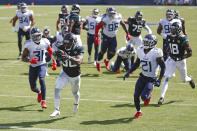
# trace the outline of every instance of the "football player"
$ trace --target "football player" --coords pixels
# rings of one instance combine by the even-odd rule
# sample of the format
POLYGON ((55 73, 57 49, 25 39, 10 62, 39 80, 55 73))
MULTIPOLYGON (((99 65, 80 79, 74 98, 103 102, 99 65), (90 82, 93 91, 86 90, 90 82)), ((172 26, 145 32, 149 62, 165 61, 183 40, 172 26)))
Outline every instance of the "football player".
POLYGON ((104 59, 103 58, 103 56, 106 52, 107 50, 107 57, 104 61, 106 69, 109 70, 109 63, 110 59, 112 59, 116 52, 117 48, 117 41, 116 36, 120 23, 126 33, 126 38, 130 40, 130 36, 128 32, 125 24, 122 18, 121 14, 117 13, 117 12, 114 7, 110 7, 106 9, 106 14, 102 16, 102 18, 101 22, 98 23, 95 30, 95 44, 98 44, 100 40, 98 36, 98 33, 101 28, 103 28, 102 33, 101 51, 99 53, 98 60, 96 63, 97 70, 99 71, 101 70, 100 65, 100 60, 104 59))
MULTIPOLYGON (((135 14, 135 17, 134 18, 130 17, 124 22, 127 24, 128 24, 128 30, 131 36, 131 39, 128 41, 126 42, 129 44, 133 44, 135 46, 140 47, 138 46, 142 45, 142 39, 141 32, 143 27, 148 33, 148 34, 152 34, 152 31, 151 30, 146 23, 146 22, 143 18, 143 13, 141 11, 137 11, 135 14)), ((134 62, 134 56, 132 56, 131 59, 131 64, 135 63, 134 62)))
POLYGON ((55 108, 54 112, 49 116, 51 117, 55 117, 55 116, 60 114, 60 92, 62 88, 63 88, 70 83, 71 83, 71 90, 74 97, 74 103, 73 112, 74 114, 77 113, 79 105, 80 93, 79 91, 80 87, 81 78, 80 77, 81 72, 80 68, 80 64, 82 63, 84 51, 83 47, 78 45, 77 44, 73 33, 68 33, 64 36, 63 43, 63 44, 59 46, 55 49, 53 54, 56 58, 61 60, 63 69, 61 71, 58 78, 57 78, 54 91, 54 102, 55 108))
POLYGON ((28 10, 27 8, 27 4, 25 3, 21 3, 20 6, 20 10, 17 10, 16 15, 13 19, 12 24, 12 28, 14 32, 15 30, 15 25, 17 20, 19 19, 19 25, 18 23, 19 29, 17 33, 18 33, 18 42, 19 54, 18 58, 19 60, 22 56, 22 40, 25 34, 26 40, 29 40, 30 38, 30 29, 35 23, 34 19, 33 12, 32 10, 28 10))
POLYGON ((180 11, 174 10, 175 15, 174 18, 175 19, 179 19, 181 21, 182 25, 182 30, 183 34, 187 36, 186 30, 185 27, 185 22, 184 18, 181 18, 179 12, 180 11))
POLYGON ((130 44, 125 47, 120 48, 117 52, 117 57, 115 63, 113 62, 112 61, 110 67, 112 71, 116 74, 119 74, 120 72, 120 66, 123 61, 124 65, 124 69, 127 71, 128 71, 131 65, 130 64, 130 60, 131 56, 134 56, 136 52, 132 44, 130 44))
MULTIPOLYGON (((20 11, 21 5, 20 1, 18 4, 17 2, 17 8, 16 13, 19 9, 20 11)), ((16 28, 12 28, 13 33, 14 32, 17 32, 18 30, 18 28, 14 29, 16 28)), ((14 18, 14 16, 10 21, 10 23, 12 23, 14 18)))
POLYGON ((94 56, 94 65, 96 65, 96 62, 98 59, 99 44, 95 44, 94 43, 95 39, 95 28, 97 24, 101 21, 101 17, 99 15, 99 11, 100 13, 99 9, 96 8, 92 10, 92 16, 87 16, 86 19, 85 24, 84 22, 83 27, 86 31, 87 29, 87 38, 88 52, 89 56, 88 57, 88 62, 91 62, 91 56, 92 48, 93 44, 94 44, 95 53, 94 56), (85 26, 87 25, 88 27, 85 26))
POLYGON ((143 40, 143 46, 140 46, 137 50, 137 55, 138 57, 136 61, 129 71, 127 72, 123 78, 124 79, 129 77, 129 74, 140 66, 141 63, 142 67, 142 71, 137 81, 135 86, 134 99, 135 106, 137 110, 137 112, 134 116, 135 119, 139 118, 142 114, 142 112, 140 106, 140 95, 141 97, 141 98, 144 102, 144 106, 147 106, 149 103, 152 96, 152 91, 154 86, 158 86, 159 87, 163 76, 165 71, 165 64, 163 58, 163 53, 161 49, 157 48, 156 49, 157 40, 156 36, 151 34, 149 34, 145 36, 143 40), (157 80, 157 74, 159 69, 159 65, 161 68, 159 77, 157 80))
POLYGON ((163 47, 164 59, 165 61, 168 57, 167 49, 168 47, 169 46, 167 41, 166 40, 166 36, 170 34, 170 27, 173 22, 180 22, 181 24, 181 21, 177 19, 174 19, 174 10, 170 9, 169 8, 166 12, 166 17, 165 19, 161 19, 159 23, 159 25, 157 29, 157 33, 162 36, 163 40, 163 47))
POLYGON ((73 4, 72 7, 70 15, 69 20, 68 32, 72 32, 75 36, 77 41, 77 44, 80 46, 82 46, 82 42, 80 36, 80 35, 82 31, 83 25, 81 16, 79 16, 80 12, 80 6, 77 4, 73 4))
POLYGON ((163 104, 165 94, 168 88, 168 83, 172 76, 175 72, 175 69, 178 68, 181 78, 183 82, 189 82, 190 86, 194 89, 195 88, 195 84, 191 77, 187 76, 187 72, 186 59, 187 58, 192 56, 192 50, 189 44, 187 36, 181 35, 181 32, 182 28, 181 23, 177 22, 175 22, 170 26, 171 35, 167 35, 166 39, 169 45, 168 51, 169 53, 169 57, 166 61, 166 66, 165 79, 162 86, 162 90, 160 98, 158 102, 158 104, 163 104))
MULTIPOLYGON (((47 108, 46 103, 46 89, 45 80, 46 70, 47 66, 45 58, 45 52, 48 51, 49 55, 52 56, 52 48, 50 47, 50 43, 46 38, 42 38, 42 32, 37 28, 35 27, 31 29, 31 40, 26 41, 23 52, 22 59, 25 62, 30 62, 29 71, 29 80, 30 86, 32 91, 38 93, 37 101, 40 103, 42 100, 41 107, 43 108, 47 108), (41 88, 41 92, 37 87, 37 78, 39 78, 40 86, 41 88)), ((54 63, 52 67, 54 69, 56 68, 55 63, 54 63)))
POLYGON ((69 11, 67 10, 69 10, 67 5, 62 5, 61 10, 61 11, 58 16, 58 18, 56 24, 56 29, 59 33, 60 27, 59 29, 59 24, 61 26, 61 30, 63 26, 68 26, 69 22, 69 11))

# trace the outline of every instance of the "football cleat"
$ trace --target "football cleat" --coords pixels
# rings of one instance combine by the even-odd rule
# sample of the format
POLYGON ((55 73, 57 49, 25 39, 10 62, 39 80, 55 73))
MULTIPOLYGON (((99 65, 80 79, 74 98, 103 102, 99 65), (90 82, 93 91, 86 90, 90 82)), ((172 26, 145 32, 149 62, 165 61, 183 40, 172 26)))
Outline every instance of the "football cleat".
POLYGON ((190 85, 194 90, 195 86, 195 81, 194 83, 193 79, 190 81, 189 82, 190 85))
POLYGON ((41 91, 38 95, 37 99, 38 103, 40 103, 42 99, 42 96, 41 91))
POLYGON ((135 72, 131 72, 131 74, 135 74, 135 72))
POLYGON ((114 72, 114 74, 119 74, 120 72, 120 70, 116 70, 118 71, 114 72))
POLYGON ((43 109, 44 107, 46 109, 47 108, 46 101, 42 101, 41 105, 43 109))
POLYGON ((165 98, 161 97, 160 98, 158 101, 158 105, 162 105, 164 103, 164 99, 165 98))
POLYGON ((54 111, 50 116, 50 117, 54 117, 58 115, 60 115, 60 111, 55 109, 54 111))
POLYGON ((95 60, 93 64, 94 64, 95 67, 96 65, 96 61, 95 60))
POLYGON ((78 111, 79 104, 74 104, 73 111, 72 109, 73 114, 76 114, 78 111))
POLYGON ((97 70, 100 72, 101 68, 100 67, 100 63, 97 62, 96 65, 97 70))
POLYGON ((111 69, 109 67, 109 60, 108 62, 105 58, 104 60, 105 66, 107 70, 111 69))
POLYGON ((134 119, 136 119, 140 117, 140 115, 141 117, 143 113, 142 112, 138 112, 134 115, 134 119))
POLYGON ((144 100, 144 106, 147 106, 149 103, 152 96, 152 92, 147 100, 144 100))

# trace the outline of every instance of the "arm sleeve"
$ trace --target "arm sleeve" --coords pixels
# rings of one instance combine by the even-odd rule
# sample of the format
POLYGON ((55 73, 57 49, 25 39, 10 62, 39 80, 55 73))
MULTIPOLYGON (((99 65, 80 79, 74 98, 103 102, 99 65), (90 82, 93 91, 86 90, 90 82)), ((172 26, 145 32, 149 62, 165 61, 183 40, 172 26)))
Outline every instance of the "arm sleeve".
POLYGON ((139 67, 140 63, 140 59, 138 58, 137 58, 134 64, 133 64, 129 70, 129 74, 130 73, 134 71, 139 67))

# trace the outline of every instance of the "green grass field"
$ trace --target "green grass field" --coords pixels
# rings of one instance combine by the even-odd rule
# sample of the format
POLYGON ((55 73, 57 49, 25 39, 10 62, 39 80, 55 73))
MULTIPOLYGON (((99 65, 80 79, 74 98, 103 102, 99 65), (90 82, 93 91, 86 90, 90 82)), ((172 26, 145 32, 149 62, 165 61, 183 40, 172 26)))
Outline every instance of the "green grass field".
MULTIPOLYGON (((74 101, 69 87, 64 88, 61 93, 62 97, 61 104, 61 115, 55 118, 50 118, 49 115, 54 111, 53 98, 55 81, 60 71, 60 67, 55 71, 48 69, 50 76, 46 77, 47 93, 47 104, 48 108, 45 110, 41 110, 41 106, 36 102, 37 94, 31 92, 28 81, 28 70, 29 64, 16 59, 18 55, 17 38, 16 33, 11 32, 11 24, 9 24, 9 20, 15 15, 16 8, 8 8, 5 6, 0 6, 0 65, 0 130, 45 130, 49 129, 66 131, 74 131, 78 130, 83 131, 165 131, 197 131, 197 91, 192 89, 191 88, 188 83, 181 83, 179 74, 176 71, 176 77, 171 80, 169 84, 169 88, 166 94, 165 104, 161 106, 156 105, 160 96, 161 88, 155 87, 151 101, 149 106, 145 107, 142 106, 143 116, 135 121, 132 116, 136 113, 133 99, 134 87, 139 73, 141 69, 136 70, 134 75, 132 75, 125 81, 121 80, 124 73, 123 71, 117 75, 113 74, 105 69, 102 62, 102 71, 98 73, 92 62, 88 64, 87 59, 86 32, 84 30, 81 37, 86 51, 84 55, 84 60, 82 65, 82 82, 80 91, 81 95, 80 105, 78 114, 74 115, 72 113, 73 101, 74 101)), ((197 8, 193 6, 188 7, 180 6, 163 7, 149 6, 115 6, 118 12, 122 14, 123 18, 127 19, 129 16, 133 16, 137 10, 141 10, 144 14, 144 17, 148 23, 158 23, 160 19, 165 17, 165 11, 170 8, 179 10, 181 17, 185 18, 186 22, 186 27, 192 49, 193 49, 193 56, 187 60, 188 74, 193 76, 194 80, 196 79, 197 75, 197 69, 195 66, 197 63, 197 43, 196 45, 197 37, 197 8)), ((36 6, 34 7, 28 7, 34 11, 35 15, 36 26, 42 29, 46 26, 49 26, 53 35, 55 32, 55 25, 59 11, 61 6, 36 6)), ((100 9, 103 14, 107 6, 81 6, 81 15, 84 19, 87 15, 91 15, 91 10, 96 7, 100 9)), ((118 47, 121 47, 125 45, 125 34, 120 26, 118 34, 118 47)), ((162 39, 158 34, 158 47, 162 47, 162 39)), ((157 26, 150 26, 150 27, 155 35, 157 26)), ((144 30, 141 36, 144 36, 146 32, 144 30)), ((115 57, 111 60, 114 61, 115 57)))

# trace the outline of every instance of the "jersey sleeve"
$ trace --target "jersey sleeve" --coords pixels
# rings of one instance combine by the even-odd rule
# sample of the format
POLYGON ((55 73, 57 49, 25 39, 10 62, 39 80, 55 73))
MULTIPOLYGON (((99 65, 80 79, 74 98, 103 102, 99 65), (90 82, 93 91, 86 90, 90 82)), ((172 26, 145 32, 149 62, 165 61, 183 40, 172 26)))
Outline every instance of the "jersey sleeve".
POLYGON ((35 15, 34 14, 33 10, 29 10, 30 17, 31 16, 35 15))
POLYGON ((183 44, 185 44, 189 42, 188 38, 185 36, 182 37, 183 44))
POLYGON ((27 40, 24 45, 24 48, 27 48, 29 50, 31 44, 30 44, 29 40, 27 40))
POLYGON ((146 20, 143 20, 142 26, 145 27, 146 25, 146 20))
POLYGON ((160 19, 159 24, 163 25, 161 24, 163 24, 163 19, 160 19))
POLYGON ((86 53, 85 52, 83 46, 78 46, 78 55, 86 53))
POLYGON ((156 51, 155 55, 156 53, 156 58, 161 57, 163 57, 163 51, 159 48, 158 47, 156 51))
POLYGON ((89 21, 89 16, 88 16, 84 19, 87 20, 89 21))

